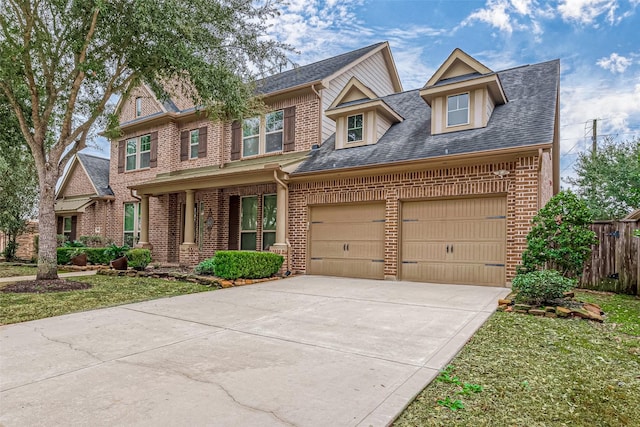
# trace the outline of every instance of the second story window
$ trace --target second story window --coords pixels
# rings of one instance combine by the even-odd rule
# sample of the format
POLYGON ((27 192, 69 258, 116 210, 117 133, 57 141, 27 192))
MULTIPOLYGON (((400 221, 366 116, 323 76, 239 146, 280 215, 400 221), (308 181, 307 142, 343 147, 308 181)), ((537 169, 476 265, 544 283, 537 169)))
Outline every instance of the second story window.
POLYGON ((141 97, 137 97, 135 100, 135 103, 136 117, 138 117, 142 116, 142 99, 141 97))
POLYGON ((347 119, 347 143, 362 141, 363 139, 363 114, 356 114, 358 115, 349 116, 347 119))
POLYGON ((190 158, 193 159, 198 157, 198 152, 200 139, 199 130, 200 129, 190 130, 190 158))
POLYGON ((284 114, 282 110, 274 112, 268 113, 265 117, 266 126, 265 127, 266 135, 265 152, 282 151, 284 122, 284 114))
POLYGON ((242 153, 244 157, 251 156, 259 154, 260 138, 260 117, 255 117, 247 119, 243 120, 242 133, 242 153))
POLYGON ((137 138, 127 140, 126 145, 126 170, 130 171, 138 169, 147 168, 150 166, 151 135, 145 135, 137 138))
POLYGON ((447 99, 447 126, 465 125, 469 123, 469 96, 468 92, 463 94, 450 96, 447 99))

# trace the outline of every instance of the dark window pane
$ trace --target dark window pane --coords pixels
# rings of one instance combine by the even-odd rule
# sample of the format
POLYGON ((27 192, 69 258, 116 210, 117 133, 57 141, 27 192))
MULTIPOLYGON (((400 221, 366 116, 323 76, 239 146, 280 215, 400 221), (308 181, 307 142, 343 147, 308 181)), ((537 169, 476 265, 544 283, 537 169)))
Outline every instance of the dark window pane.
POLYGON ((126 162, 126 170, 132 170, 136 169, 136 158, 135 153, 134 155, 128 156, 127 155, 126 162))
POLYGON ((359 129, 350 129, 348 132, 348 142, 362 141, 362 128, 359 129))
POLYGON ((150 152, 140 153, 140 168, 145 168, 149 167, 150 161, 150 152))
POLYGON ((259 134, 260 120, 258 116, 253 118, 243 120, 243 137, 249 137, 254 136, 259 134))
POLYGON ((248 156, 257 155, 259 151, 259 138, 257 135, 256 137, 246 138, 243 141, 243 156, 248 156))
POLYGON ((283 111, 276 111, 278 112, 273 112, 266 115, 266 132, 271 132, 281 130, 283 129, 283 111))
POLYGON ((150 150, 150 142, 151 140, 150 135, 145 135, 140 138, 140 150, 141 152, 150 150))
POLYGON ((243 232, 241 235, 241 250, 256 250, 256 235, 258 235, 254 232, 243 232))
POLYGON ((274 245, 275 243, 276 232, 266 232, 264 233, 263 234, 263 250, 267 251, 269 247, 274 245))
POLYGON ((283 134, 281 131, 276 133, 266 134, 266 152, 282 151, 282 146, 283 134))
POLYGON ((241 230, 256 230, 257 222, 257 197, 242 197, 241 216, 241 230))
POLYGON ((276 195, 264 195, 263 214, 263 230, 276 230, 276 216, 277 199, 276 195))

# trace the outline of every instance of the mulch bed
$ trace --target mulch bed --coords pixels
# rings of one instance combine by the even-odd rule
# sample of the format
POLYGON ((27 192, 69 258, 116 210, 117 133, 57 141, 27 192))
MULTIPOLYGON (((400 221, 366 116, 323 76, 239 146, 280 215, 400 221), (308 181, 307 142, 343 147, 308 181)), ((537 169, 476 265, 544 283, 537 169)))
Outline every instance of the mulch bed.
POLYGON ((87 289, 92 287, 90 284, 62 279, 55 279, 51 280, 33 280, 16 282, 16 283, 8 285, 1 289, 0 292, 7 293, 39 293, 58 292, 87 289))

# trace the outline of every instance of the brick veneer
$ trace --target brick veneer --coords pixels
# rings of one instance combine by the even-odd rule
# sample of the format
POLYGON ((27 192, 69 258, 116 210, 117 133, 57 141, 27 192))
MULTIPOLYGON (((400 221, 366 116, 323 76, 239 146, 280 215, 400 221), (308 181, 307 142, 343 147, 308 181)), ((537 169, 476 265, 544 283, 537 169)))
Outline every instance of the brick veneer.
POLYGON ((507 199, 507 256, 506 271, 507 281, 512 280, 526 244, 526 236, 530 228, 530 221, 537 211, 537 191, 538 185, 537 156, 531 156, 504 163, 491 163, 469 166, 351 178, 333 179, 314 182, 294 183, 290 184, 289 209, 289 237, 292 247, 292 269, 297 272, 305 272, 308 242, 307 226, 309 207, 322 204, 384 201, 386 206, 385 241, 385 262, 384 273, 386 278, 398 278, 399 224, 399 209, 402 201, 413 200, 424 200, 451 197, 494 195, 505 195, 507 199), (493 172, 500 169, 509 170, 509 174, 503 178, 497 177, 493 172))

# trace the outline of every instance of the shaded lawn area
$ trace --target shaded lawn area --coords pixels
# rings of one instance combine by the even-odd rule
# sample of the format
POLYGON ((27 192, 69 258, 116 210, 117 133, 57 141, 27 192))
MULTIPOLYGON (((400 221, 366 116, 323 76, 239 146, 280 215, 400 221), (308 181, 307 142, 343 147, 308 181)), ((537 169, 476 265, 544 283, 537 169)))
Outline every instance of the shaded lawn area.
MULTIPOLYGON (((74 277, 72 281, 88 283, 93 286, 89 289, 63 292, 53 292, 37 294, 33 293, 0 293, 0 324, 7 324, 21 322, 92 309, 101 308, 165 297, 208 291, 213 288, 193 283, 149 278, 101 276, 88 276, 74 277)), ((8 284, 0 284, 1 288, 8 284)))
POLYGON ((607 315, 603 324, 580 320, 553 319, 496 312, 469 342, 451 363, 452 372, 448 378, 457 377, 462 385, 436 379, 423 390, 395 422, 394 426, 639 426, 640 418, 640 298, 623 295, 600 295, 576 291, 577 299, 599 303, 607 315), (483 391, 463 395, 464 383, 481 386, 483 391), (464 407, 455 411, 443 406, 447 398, 451 407, 457 399, 464 407))
MULTIPOLYGON (((8 263, 0 263, 0 278, 14 277, 23 276, 33 276, 37 274, 37 266, 19 265, 12 265, 8 263)), ((59 267, 58 272, 63 273, 69 271, 59 267)))

